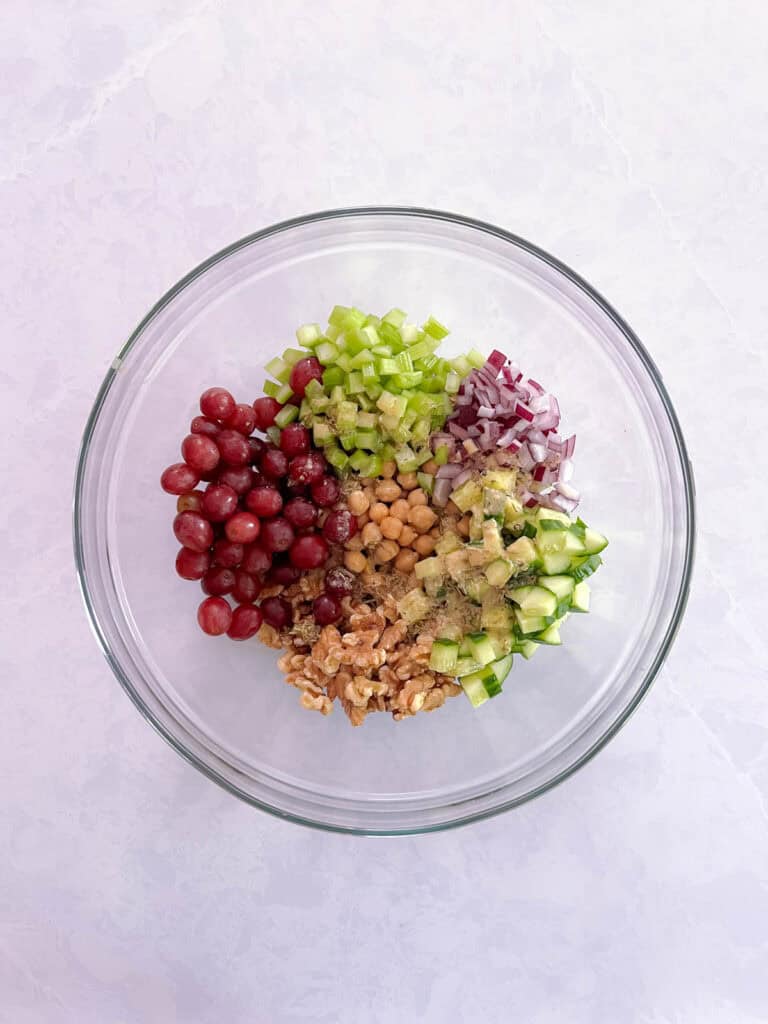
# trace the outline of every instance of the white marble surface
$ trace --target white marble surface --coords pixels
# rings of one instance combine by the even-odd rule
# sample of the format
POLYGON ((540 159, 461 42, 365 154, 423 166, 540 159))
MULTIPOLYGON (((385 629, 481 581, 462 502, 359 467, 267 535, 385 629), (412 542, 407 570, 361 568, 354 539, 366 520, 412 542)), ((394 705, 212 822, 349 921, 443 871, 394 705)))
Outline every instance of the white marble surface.
POLYGON ((768 1019, 768 747, 765 551, 758 528, 765 500, 766 318, 768 10, 762 0, 526 2, 250 3, 246 0, 4 1, 0 16, 2 402, 6 481, 0 703, 0 1020, 21 1024, 170 1022, 525 1022, 529 1024, 757 1024, 768 1019), (536 241, 578 269, 616 304, 648 345, 677 404, 697 472, 700 524, 697 571, 687 619, 665 670, 631 722, 601 755, 565 785, 521 810, 457 832, 423 838, 364 841, 315 833, 270 819, 235 801, 183 763, 143 722, 116 686, 89 633, 76 588, 70 546, 70 489, 80 431, 105 368, 134 324, 167 287, 208 254, 252 229, 312 209, 379 202, 437 206, 495 221, 536 241))

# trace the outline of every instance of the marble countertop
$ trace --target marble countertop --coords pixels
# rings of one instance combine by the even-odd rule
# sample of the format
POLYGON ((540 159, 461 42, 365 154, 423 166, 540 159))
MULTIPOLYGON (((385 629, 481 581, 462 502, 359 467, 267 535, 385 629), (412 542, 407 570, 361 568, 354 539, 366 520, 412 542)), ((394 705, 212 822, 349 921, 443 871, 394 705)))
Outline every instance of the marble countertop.
POLYGON ((765 238, 768 231, 766 68, 767 7, 756 0, 507 3, 250 3, 240 0, 5 2, 0 13, 3 145, 0 159, 3 361, 0 371, 6 472, 0 707, 0 1020, 20 1024, 247 1021, 251 1024, 524 1021, 528 1024, 762 1024, 768 1017, 768 744, 765 552, 760 536, 768 378, 765 238), (700 522, 696 573, 686 620, 664 670, 632 720, 597 758, 564 785, 513 813, 447 834, 392 840, 358 840, 313 832, 260 815, 205 780, 158 738, 120 693, 89 632, 74 578, 70 536, 71 475, 83 425, 103 373, 129 331, 164 290, 207 255, 251 230, 309 210, 372 203, 434 206, 493 221, 535 241, 580 271, 623 312, 654 356, 678 409, 696 471, 700 522))

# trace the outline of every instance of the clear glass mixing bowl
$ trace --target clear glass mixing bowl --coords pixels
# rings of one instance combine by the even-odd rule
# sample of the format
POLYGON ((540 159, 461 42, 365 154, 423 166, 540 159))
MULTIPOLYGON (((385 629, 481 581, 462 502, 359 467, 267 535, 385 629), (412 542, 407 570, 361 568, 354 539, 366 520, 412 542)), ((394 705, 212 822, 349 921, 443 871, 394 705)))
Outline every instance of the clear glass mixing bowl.
POLYGON ((87 610, 111 669, 141 712, 180 754, 228 791, 275 815, 331 830, 389 835, 436 830, 476 820, 520 804, 564 779, 599 750, 626 720, 649 687, 673 640, 686 603, 694 539, 693 481, 681 431, 659 373, 635 335, 603 298, 562 263, 525 241, 491 225, 431 210, 374 208, 333 211, 299 218, 253 234, 207 260, 166 294, 135 330, 104 379, 86 427, 77 471, 74 527, 76 560, 87 610), (370 715, 362 728, 352 728, 339 708, 328 719, 304 710, 276 667, 277 654, 254 641, 239 644, 205 637, 195 624, 199 588, 176 577, 173 566, 177 545, 170 530, 175 501, 159 491, 159 472, 174 460, 201 391, 212 384, 224 385, 243 400, 259 395, 266 361, 291 341, 298 323, 323 320, 335 302, 382 312, 395 304, 421 320, 432 312, 452 329, 444 344, 451 355, 472 345, 505 350, 559 397, 566 429, 578 433, 575 482, 583 494, 582 515, 612 541, 594 585, 592 614, 569 620, 561 649, 544 649, 530 662, 518 660, 501 696, 476 711, 460 696, 435 713, 396 723, 387 715, 370 715))

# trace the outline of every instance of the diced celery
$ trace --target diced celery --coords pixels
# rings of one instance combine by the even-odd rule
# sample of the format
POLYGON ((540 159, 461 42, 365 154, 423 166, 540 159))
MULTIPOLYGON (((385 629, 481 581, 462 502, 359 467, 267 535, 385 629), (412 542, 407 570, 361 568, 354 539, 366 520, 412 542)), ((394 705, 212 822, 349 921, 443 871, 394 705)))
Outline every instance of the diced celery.
POLYGON ((378 373, 374 363, 367 363, 361 367, 361 371, 362 377, 367 387, 372 382, 378 380, 378 373))
POLYGON ((431 422, 427 419, 423 418, 418 420, 413 424, 412 431, 412 439, 417 442, 426 440, 429 436, 431 429, 431 422))
POLYGON ((338 328, 342 328, 347 317, 350 312, 350 308, 343 306, 337 305, 333 307, 328 319, 330 324, 338 328))
POLYGON ((385 390, 382 393, 377 402, 378 407, 385 415, 396 417, 399 421, 406 411, 407 405, 407 398, 395 395, 385 390))
POLYGON ((358 335, 361 341, 365 340, 366 344, 371 347, 377 345, 380 341, 377 329, 373 324, 369 323, 359 329, 358 335))
POLYGON ((353 357, 351 363, 353 369, 361 369, 368 364, 373 364, 375 359, 373 353, 368 349, 363 349, 353 357))
POLYGON ((363 381, 362 374, 358 371, 352 371, 347 375, 346 388, 347 394, 354 395, 364 390, 365 385, 363 381))
POLYGON ((294 405, 285 405, 277 414, 274 421, 276 426, 282 429, 284 427, 295 420, 299 418, 299 409, 294 405))
POLYGON ((409 445, 406 444, 395 453, 395 458, 399 471, 403 473, 415 472, 418 468, 419 464, 418 459, 414 451, 409 445))
POLYGON ((349 373, 351 369, 351 356, 346 352, 341 352, 336 359, 336 365, 346 373, 349 373))
MULTIPOLYGON (((367 391, 356 396, 356 401, 360 409, 365 412, 371 412, 376 408, 374 403, 368 396, 367 391)), ((363 370, 363 375, 365 378, 365 374, 363 370)))
POLYGON ((377 430, 364 430, 358 429, 355 434, 355 444, 357 448, 366 449, 371 452, 375 452, 379 450, 381 446, 381 436, 377 430))
POLYGON ((393 383, 400 389, 414 388, 421 384, 424 374, 420 371, 414 371, 412 372, 396 374, 393 379, 393 383))
POLYGON ((485 365, 486 359, 478 350, 473 348, 467 353, 466 357, 471 367, 478 369, 485 365))
POLYGON ((402 373, 409 373, 413 371, 413 361, 410 353, 406 350, 397 355, 394 360, 397 367, 397 372, 402 373))
POLYGON ((316 420, 313 425, 313 441, 316 446, 321 447, 326 445, 334 440, 333 432, 328 422, 316 420))
POLYGON ((418 579, 424 579, 428 577, 433 577, 442 576, 445 568, 445 564, 441 556, 433 556, 435 557, 426 558, 416 563, 414 570, 415 574, 418 579))
POLYGON ((296 335, 298 343, 306 348, 313 348, 323 336, 322 328, 318 323, 301 325, 296 331, 296 335))
POLYGON ((376 380, 367 384, 365 389, 366 393, 372 400, 376 401, 380 397, 384 390, 381 384, 376 380))
POLYGON ((407 315, 405 312, 398 308, 393 308, 386 313, 382 319, 382 323, 398 328, 405 322, 407 315))
POLYGON ((357 407, 353 402, 345 401, 341 401, 338 405, 336 411, 336 425, 340 434, 352 431, 356 428, 357 416, 357 407))
POLYGON ((399 330, 401 340, 406 344, 410 345, 415 343, 419 340, 421 332, 416 324, 408 324, 404 323, 399 330))
POLYGON ((440 340, 449 334, 449 330, 432 316, 431 315, 423 325, 423 331, 435 339, 440 340))
POLYGON ((344 470, 347 466, 349 461, 349 457, 337 447, 331 446, 326 448, 325 455, 328 462, 331 465, 338 471, 344 470))
POLYGON ((282 383, 286 383, 290 376, 290 366, 285 360, 279 357, 274 357, 265 366, 266 371, 282 383))
POLYGON ((466 356, 461 355, 449 361, 451 362, 452 369, 462 378, 466 376, 472 368, 472 366, 466 356))
POLYGON ((436 450, 434 454, 434 461, 438 466, 447 464, 449 455, 449 449, 447 445, 441 445, 436 450))
POLYGON ((299 417, 304 421, 307 417, 311 416, 312 409, 309 402, 306 397, 302 399, 301 404, 299 410, 299 417))
POLYGON ((376 427, 378 422, 378 418, 375 413, 367 412, 357 412, 356 424, 358 428, 367 429, 371 429, 376 427))
POLYGON ((275 397, 280 389, 280 384, 275 381, 267 380, 263 386, 263 390, 265 394, 270 397, 275 397))
POLYGON ((455 371, 451 371, 447 375, 444 386, 447 393, 450 394, 456 394, 460 387, 461 379, 455 371))
POLYGON ((337 405, 345 401, 345 392, 346 376, 343 376, 341 383, 333 387, 331 391, 330 397, 332 404, 337 405))
MULTIPOLYGON (((384 321, 380 326, 379 333, 382 342, 382 346, 387 348, 387 354, 392 354, 401 351, 403 347, 403 342, 400 333, 399 328, 390 323, 384 321)), ((385 354, 383 351, 376 354, 385 354)))
POLYGON ((380 357, 377 361, 377 369, 380 375, 385 376, 390 376, 398 373, 398 367, 395 359, 388 357, 380 357))
POLYGON ((329 404, 329 399, 325 394, 321 394, 310 399, 309 404, 313 413, 320 413, 325 411, 329 404))
POLYGON ((269 438, 275 445, 279 445, 281 431, 279 427, 274 425, 267 429, 266 433, 269 438))
POLYGON ((349 432, 347 433, 342 433, 339 437, 339 441, 343 449, 348 452, 354 451, 356 447, 356 432, 349 432))
POLYGON ((277 401, 281 404, 287 403, 293 394, 292 389, 289 384, 282 384, 281 386, 274 396, 277 401))
MULTIPOLYGON (((344 372, 336 366, 332 365, 325 369, 323 373, 322 383, 325 391, 330 393, 334 387, 342 384, 344 380, 344 372)), ((317 356, 317 349, 315 353, 317 356)))
POLYGON ((329 341, 334 342, 341 334, 341 328, 336 326, 330 323, 325 332, 325 338, 329 341))
POLYGON ((367 456, 365 464, 362 465, 360 470, 362 477, 374 478, 378 477, 381 473, 383 462, 380 455, 375 453, 367 456))
POLYGON ((359 473, 363 465, 367 463, 368 457, 366 453, 358 449, 350 456, 349 463, 350 468, 359 473))
POLYGON ((314 351, 315 356, 321 364, 326 365, 333 364, 338 357, 339 351, 337 345, 329 341, 325 341, 317 345, 314 351))
POLYGON ((306 352, 299 349, 289 348, 283 352, 282 357, 285 362, 291 367, 301 360, 306 358, 306 352))
POLYGON ((410 346, 409 350, 412 358, 415 361, 423 358, 431 354, 440 342, 430 338, 424 339, 410 346))
POLYGON ((417 480, 420 487, 428 494, 432 494, 434 485, 434 477, 430 474, 419 472, 417 474, 417 480))

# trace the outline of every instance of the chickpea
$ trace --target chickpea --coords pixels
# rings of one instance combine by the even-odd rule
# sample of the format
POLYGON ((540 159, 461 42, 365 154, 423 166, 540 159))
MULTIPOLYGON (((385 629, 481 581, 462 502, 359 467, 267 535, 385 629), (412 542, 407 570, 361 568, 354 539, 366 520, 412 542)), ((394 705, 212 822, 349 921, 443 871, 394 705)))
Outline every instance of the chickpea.
POLYGON ((374 554, 375 561, 386 562, 390 561, 396 557, 400 551, 399 545, 393 540, 386 539, 381 541, 375 549, 374 554))
POLYGON ((459 534, 465 537, 468 537, 470 532, 470 517, 467 514, 460 519, 456 525, 456 528, 459 534))
POLYGON ((361 533, 362 542, 365 547, 375 547, 382 539, 382 532, 376 522, 369 522, 363 529, 361 533))
POLYGON ((411 472, 407 473, 400 473, 397 477, 397 481, 403 489, 409 491, 414 489, 417 485, 417 476, 415 472, 411 472))
POLYGON ((352 551, 361 551, 363 547, 363 542, 360 533, 357 533, 345 543, 345 549, 352 551))
POLYGON ((401 532, 398 539, 401 547, 407 547, 411 545, 418 535, 411 525, 403 525, 401 532))
POLYGON ((367 486, 371 486, 374 482, 372 478, 362 478, 360 482, 364 489, 367 486))
POLYGON ((380 525, 381 532, 385 538, 396 540, 399 538, 403 527, 403 522, 399 519, 393 516, 389 516, 384 519, 380 525))
POLYGON ((369 510, 369 516, 372 521, 376 523, 379 523, 390 514, 390 511, 384 503, 380 502, 376 502, 369 510))
POLYGON ((423 472, 434 476, 439 468, 436 462, 432 458, 422 465, 421 470, 423 472))
POLYGON ((425 492, 420 488, 411 491, 408 495, 407 501, 410 506, 419 506, 428 504, 428 498, 425 492))
POLYGON ((356 517, 357 525, 359 530, 363 528, 369 521, 369 516, 365 513, 356 517))
POLYGON ((370 506, 370 502, 364 491, 354 491, 348 496, 347 503, 349 510, 354 516, 359 516, 367 512, 370 506))
POLYGON ((344 563, 347 569, 355 573, 360 573, 366 570, 367 564, 367 560, 361 552, 355 551, 347 551, 344 556, 344 563))
POLYGON ((411 509, 409 517, 410 524, 420 533, 427 533, 433 526, 437 519, 436 515, 428 506, 417 505, 411 509))
POLYGON ((429 532, 430 535, 438 541, 441 535, 441 532, 439 527, 435 526, 429 532))
POLYGON ((431 554, 435 548, 436 542, 434 538, 427 534, 417 537, 412 546, 421 556, 427 556, 431 554))
POLYGON ((407 522, 410 512, 410 507, 406 499, 400 498, 392 504, 389 511, 389 514, 399 519, 404 523, 407 522))
POLYGON ((375 491, 373 486, 369 485, 364 488, 363 492, 367 498, 370 506, 375 502, 375 491))
POLYGON ((407 549, 401 549, 401 550, 395 561, 394 566, 398 571, 406 574, 411 572, 418 559, 418 555, 415 551, 407 549))
POLYGON ((395 476, 397 469, 396 463, 392 460, 383 463, 380 475, 386 479, 390 479, 395 476))
POLYGON ((384 502, 391 503, 398 499, 401 495, 402 491, 398 484, 393 480, 385 480, 379 481, 376 487, 376 495, 379 500, 384 502))

